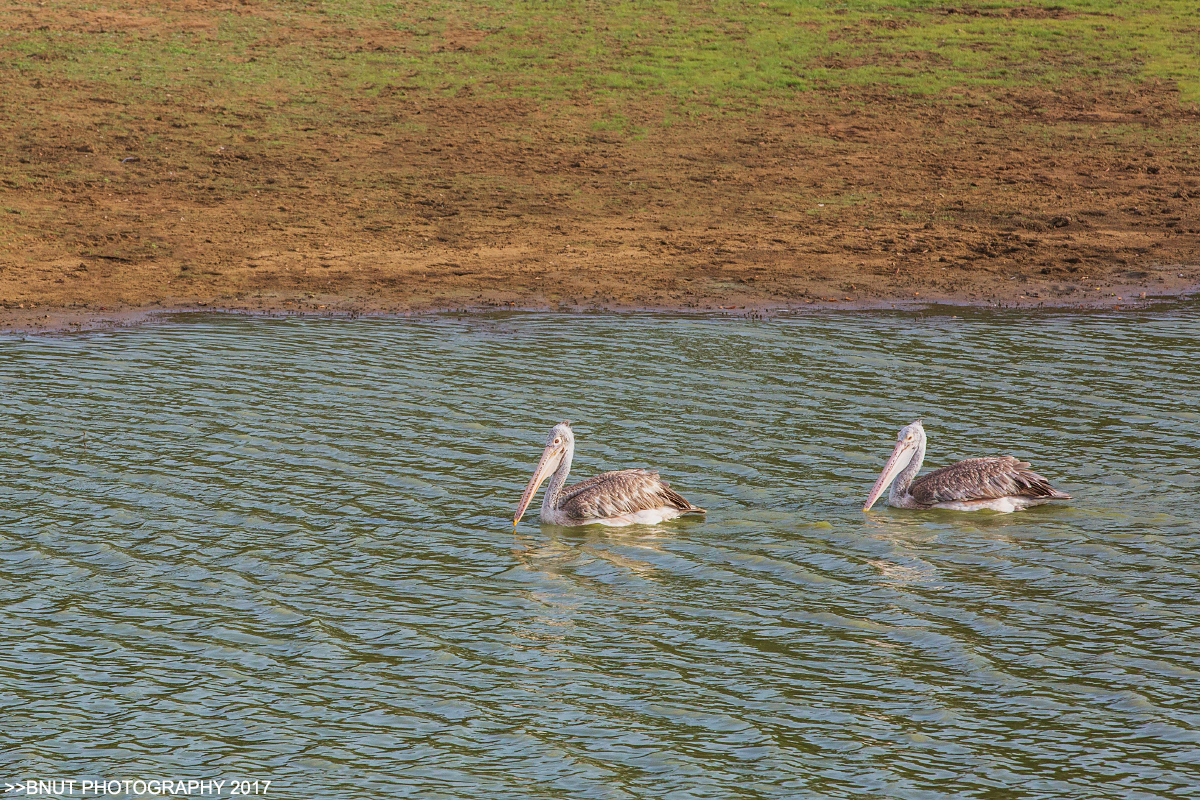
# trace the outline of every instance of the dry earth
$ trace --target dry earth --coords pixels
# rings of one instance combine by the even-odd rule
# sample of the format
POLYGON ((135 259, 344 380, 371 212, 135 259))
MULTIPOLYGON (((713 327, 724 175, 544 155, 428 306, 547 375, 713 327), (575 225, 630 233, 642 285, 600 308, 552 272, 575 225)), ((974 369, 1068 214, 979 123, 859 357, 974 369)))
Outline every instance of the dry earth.
MULTIPOLYGON (((1096 94, 1083 85, 1046 92, 932 102, 884 92, 813 93, 797 109, 764 110, 739 118, 715 112, 666 123, 672 109, 648 106, 620 132, 603 132, 608 109, 584 99, 562 104, 428 96, 389 86, 377 97, 340 97, 336 124, 264 135, 280 99, 264 86, 261 105, 232 108, 193 90, 135 108, 88 82, 14 79, 6 90, 0 158, 0 325, 25 326, 176 308, 381 312, 490 307, 653 308, 696 309, 833 304, 875 305, 912 299, 976 303, 1114 306, 1136 298, 1190 292, 1200 283, 1200 154, 1188 141, 1200 117, 1169 85, 1145 85, 1139 94, 1096 94)), ((155 24, 150 18, 108 24, 155 24)))

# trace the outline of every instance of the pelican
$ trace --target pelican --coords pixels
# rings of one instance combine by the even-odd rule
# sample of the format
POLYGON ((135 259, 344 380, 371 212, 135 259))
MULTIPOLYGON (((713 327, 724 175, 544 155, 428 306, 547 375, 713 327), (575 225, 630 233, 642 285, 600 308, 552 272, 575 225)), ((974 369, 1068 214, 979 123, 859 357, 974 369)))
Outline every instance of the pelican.
POLYGON ((1050 501, 1070 499, 1070 495, 1052 488, 1045 478, 1029 470, 1030 464, 1009 456, 967 459, 937 470, 914 480, 921 467, 926 448, 926 436, 920 419, 899 430, 897 445, 871 491, 863 510, 868 511, 892 483, 887 503, 895 508, 918 509, 939 508, 962 511, 989 510, 1008 513, 1050 501))
POLYGON ((632 524, 654 524, 686 514, 705 514, 705 510, 694 506, 675 491, 653 471, 630 469, 604 473, 564 489, 563 485, 569 472, 574 450, 574 436, 569 422, 565 421, 553 427, 547 437, 545 449, 523 494, 514 516, 514 530, 544 480, 550 475, 540 514, 541 520, 546 523, 567 526, 594 524, 621 526, 632 524))

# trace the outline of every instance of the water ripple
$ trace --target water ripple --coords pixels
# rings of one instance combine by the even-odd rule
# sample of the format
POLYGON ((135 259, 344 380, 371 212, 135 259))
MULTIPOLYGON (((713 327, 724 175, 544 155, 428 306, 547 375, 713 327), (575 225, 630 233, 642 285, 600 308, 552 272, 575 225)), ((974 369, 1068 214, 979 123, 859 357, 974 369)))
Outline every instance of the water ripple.
POLYGON ((1200 352, 1200 313, 1186 309, 1152 315, 802 316, 755 322, 654 316, 542 315, 347 321, 185 317, 171 324, 80 336, 0 339, 5 481, 0 494, 0 627, 9 646, 0 664, 0 707, 6 727, 0 779, 171 776, 269 778, 280 796, 547 797, 1199 797, 1200 537, 1190 505, 1200 464, 1193 375, 1200 352), (578 434, 577 475, 630 466, 657 466, 709 518, 635 530, 511 527, 511 514, 550 424, 571 418, 578 434), (933 467, 970 455, 1014 453, 1078 498, 1069 505, 1004 516, 859 510, 899 426, 924 416, 933 467))

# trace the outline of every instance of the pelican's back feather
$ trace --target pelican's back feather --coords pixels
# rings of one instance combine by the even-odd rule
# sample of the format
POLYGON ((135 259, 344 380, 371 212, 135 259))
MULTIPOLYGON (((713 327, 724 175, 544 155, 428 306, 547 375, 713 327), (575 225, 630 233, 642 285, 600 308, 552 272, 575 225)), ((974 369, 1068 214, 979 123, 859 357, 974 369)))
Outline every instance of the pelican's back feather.
POLYGON ((1029 469, 1030 464, 1009 456, 968 459, 934 471, 915 480, 908 491, 919 504, 930 506, 938 503, 1020 497, 1050 499, 1070 499, 1070 495, 1054 489, 1046 479, 1029 469))
POLYGON ((571 518, 580 520, 606 518, 664 507, 679 509, 683 513, 705 513, 704 509, 696 507, 669 487, 668 483, 660 479, 657 472, 640 469, 629 469, 603 473, 567 488, 560 495, 559 508, 571 518))

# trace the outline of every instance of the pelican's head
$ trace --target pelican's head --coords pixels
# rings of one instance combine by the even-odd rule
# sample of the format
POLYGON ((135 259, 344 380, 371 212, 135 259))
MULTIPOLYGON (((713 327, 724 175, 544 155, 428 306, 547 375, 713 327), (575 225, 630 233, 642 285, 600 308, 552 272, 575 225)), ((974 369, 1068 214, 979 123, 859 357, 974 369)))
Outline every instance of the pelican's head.
POLYGON ((564 421, 553 427, 547 436, 545 449, 523 494, 514 516, 514 529, 527 509, 542 482, 558 469, 567 453, 573 450, 574 438, 569 421, 564 421))
POLYGON ((899 473, 907 467, 925 442, 926 437, 923 428, 922 421, 919 419, 900 429, 893 452, 872 489, 863 509, 868 510, 873 506, 887 489, 899 473))

